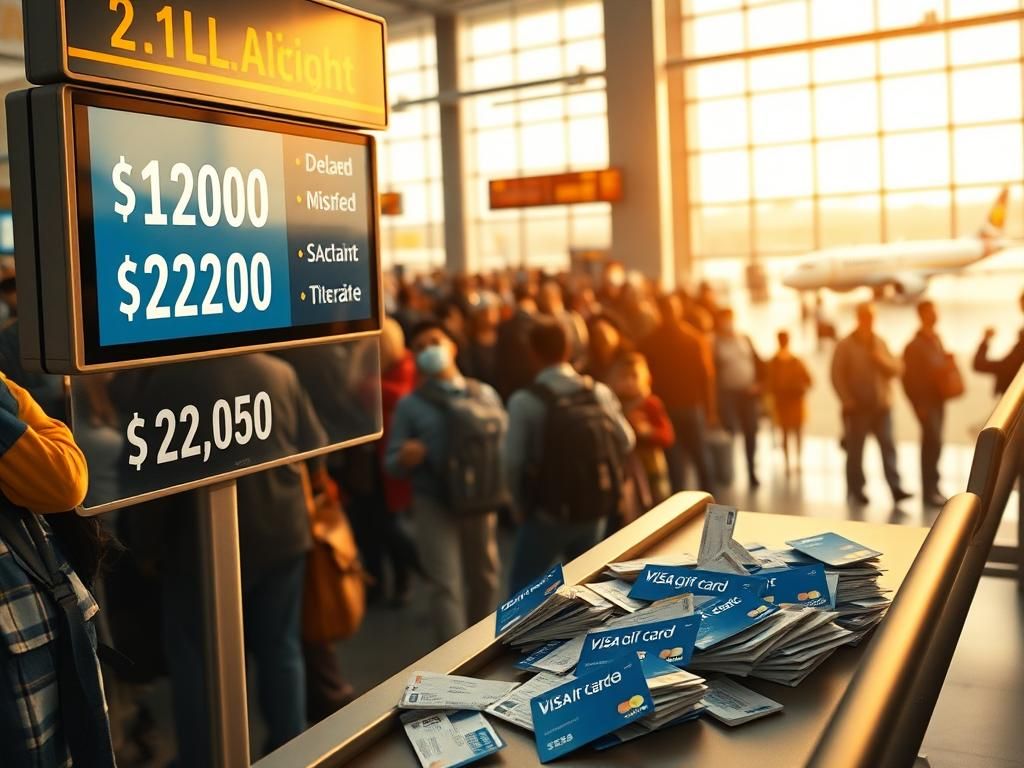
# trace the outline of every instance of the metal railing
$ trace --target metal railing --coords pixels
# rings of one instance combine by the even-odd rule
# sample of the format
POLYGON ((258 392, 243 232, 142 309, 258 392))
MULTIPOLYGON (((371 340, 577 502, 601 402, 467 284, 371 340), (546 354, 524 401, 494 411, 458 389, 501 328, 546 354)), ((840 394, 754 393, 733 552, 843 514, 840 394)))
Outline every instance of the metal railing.
POLYGON ((834 719, 819 742, 808 765, 823 768, 899 768, 913 764, 924 737, 1013 487, 1021 479, 1024 466, 1024 370, 1020 372, 1000 401, 978 439, 967 491, 951 500, 943 510, 838 708, 834 719))

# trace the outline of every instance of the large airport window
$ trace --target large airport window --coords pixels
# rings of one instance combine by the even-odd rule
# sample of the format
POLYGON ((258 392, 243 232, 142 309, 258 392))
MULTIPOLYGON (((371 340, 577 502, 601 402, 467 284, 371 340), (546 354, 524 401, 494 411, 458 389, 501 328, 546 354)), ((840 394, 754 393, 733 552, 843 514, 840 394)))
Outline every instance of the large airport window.
POLYGON ((431 97, 437 94, 436 45, 432 21, 422 21, 409 25, 392 27, 389 31, 387 58, 389 98, 393 106, 388 130, 378 134, 379 187, 382 192, 400 193, 402 210, 399 214, 381 216, 382 265, 387 269, 398 265, 416 271, 444 265, 443 203, 439 108, 436 103, 403 106, 404 102, 431 97))
MULTIPOLYGON (((774 0, 762 2, 691 0, 684 2, 683 32, 689 198, 692 204, 690 243, 693 258, 800 254, 816 248, 861 243, 974 235, 1001 186, 1010 186, 1010 205, 1024 211, 1024 200, 1018 180, 1024 175, 1024 86, 1022 50, 1024 23, 995 16, 1024 8, 1020 0, 774 0)), ((1011 214, 1008 235, 1023 224, 1011 214)))
POLYGON ((604 168, 608 166, 607 105, 603 77, 605 62, 601 0, 532 0, 525 2, 488 4, 465 12, 461 89, 470 91, 501 86, 501 91, 470 97, 465 103, 467 161, 466 167, 474 249, 482 269, 527 265, 558 269, 566 267, 572 249, 601 249, 610 246, 610 204, 494 211, 489 210, 488 182, 495 179, 604 168), (572 77, 572 81, 543 82, 572 77))

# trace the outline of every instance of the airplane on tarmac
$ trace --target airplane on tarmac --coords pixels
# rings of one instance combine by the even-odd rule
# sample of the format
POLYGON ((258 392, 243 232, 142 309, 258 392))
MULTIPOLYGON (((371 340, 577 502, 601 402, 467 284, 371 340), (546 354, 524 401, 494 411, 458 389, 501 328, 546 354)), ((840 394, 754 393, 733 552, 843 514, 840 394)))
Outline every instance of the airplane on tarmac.
POLYGON ((944 240, 927 240, 835 247, 809 253, 801 263, 783 278, 783 285, 801 291, 816 291, 824 289, 843 293, 861 287, 871 287, 880 298, 891 288, 899 298, 914 299, 925 292, 929 278, 935 275, 952 273, 997 253, 1010 245, 1003 237, 1009 191, 1005 186, 991 208, 984 224, 975 236, 944 240))

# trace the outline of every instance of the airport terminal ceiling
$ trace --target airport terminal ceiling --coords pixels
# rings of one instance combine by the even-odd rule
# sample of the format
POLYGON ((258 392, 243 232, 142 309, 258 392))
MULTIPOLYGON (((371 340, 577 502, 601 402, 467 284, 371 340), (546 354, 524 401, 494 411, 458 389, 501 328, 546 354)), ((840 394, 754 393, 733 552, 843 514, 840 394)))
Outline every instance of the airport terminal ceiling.
MULTIPOLYGON (((795 256, 824 247, 974 235, 1003 185, 1010 189, 1006 236, 1024 236, 1023 3, 1011 0, 681 0, 681 48, 668 64, 683 69, 684 124, 671 134, 672 153, 686 161, 674 165, 676 199, 687 198, 688 211, 675 213, 694 263, 719 258, 795 256)), ((489 180, 608 167, 610 157, 605 69, 617 65, 606 57, 602 0, 353 0, 352 5, 386 16, 390 22, 388 59, 391 126, 380 134, 380 190, 400 194, 400 213, 383 217, 381 232, 385 263, 417 269, 445 264, 446 184, 460 193, 474 261, 479 268, 526 264, 563 268, 572 249, 607 249, 612 242, 611 203, 490 211, 486 192, 489 180), (444 179, 439 91, 461 101, 462 178, 444 179), (456 88, 439 87, 435 15, 456 13, 459 32, 456 88)), ((3 49, 4 63, 19 66, 16 53, 3 49)))
MULTIPOLYGON (((1024 235, 1024 130, 1022 126, 1022 4, 1016 0, 685 0, 682 5, 682 49, 669 63, 684 68, 685 129, 672 133, 673 153, 684 152, 689 213, 688 242, 694 259, 791 256, 830 246, 974 235, 1002 186, 1011 188, 1007 236, 1024 235)), ((394 110, 391 129, 382 139, 382 188, 402 192, 403 213, 383 221, 384 245, 389 263, 441 265, 444 253, 444 191, 433 14, 439 5, 460 19, 458 93, 503 87, 503 91, 464 97, 463 116, 465 211, 481 267, 526 263, 563 267, 572 248, 607 248, 612 240, 609 204, 506 212, 488 210, 486 188, 490 179, 590 169, 606 165, 609 157, 604 68, 616 64, 605 57, 602 3, 598 0, 536 0, 450 3, 379 0, 362 6, 391 16, 389 75, 394 110)))

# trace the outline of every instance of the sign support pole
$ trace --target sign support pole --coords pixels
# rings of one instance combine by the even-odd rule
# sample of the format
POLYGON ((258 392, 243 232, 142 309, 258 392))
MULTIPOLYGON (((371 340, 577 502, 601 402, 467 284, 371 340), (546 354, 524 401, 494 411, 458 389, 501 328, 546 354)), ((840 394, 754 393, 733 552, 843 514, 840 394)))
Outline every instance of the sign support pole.
POLYGON ((250 765, 246 678, 237 499, 235 481, 205 488, 200 494, 199 561, 202 590, 204 643, 206 676, 210 699, 210 722, 213 765, 219 768, 242 768, 250 765))

